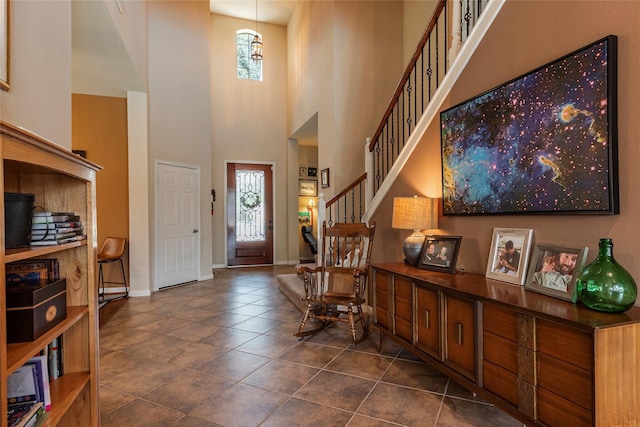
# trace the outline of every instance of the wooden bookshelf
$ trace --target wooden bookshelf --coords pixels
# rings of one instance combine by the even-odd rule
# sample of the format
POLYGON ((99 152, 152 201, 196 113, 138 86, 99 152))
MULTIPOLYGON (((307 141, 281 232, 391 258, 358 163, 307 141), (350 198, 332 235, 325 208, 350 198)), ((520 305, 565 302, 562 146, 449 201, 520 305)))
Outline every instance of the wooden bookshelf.
MULTIPOLYGON (((35 205, 51 211, 72 211, 80 215, 87 236, 86 240, 61 245, 40 247, 3 250, 0 265, 0 371, 0 426, 7 426, 7 377, 45 347, 56 337, 62 335, 64 340, 64 375, 51 383, 52 407, 40 425, 57 426, 99 425, 98 370, 98 316, 96 254, 96 173, 100 167, 41 137, 9 123, 0 121, 1 184, 5 192, 35 194, 35 205), (67 280, 67 318, 33 341, 7 345, 6 326, 6 298, 5 265, 12 262, 39 258, 57 258, 60 265, 60 277, 67 280)), ((4 249, 4 197, 0 214, 0 234, 4 249)))

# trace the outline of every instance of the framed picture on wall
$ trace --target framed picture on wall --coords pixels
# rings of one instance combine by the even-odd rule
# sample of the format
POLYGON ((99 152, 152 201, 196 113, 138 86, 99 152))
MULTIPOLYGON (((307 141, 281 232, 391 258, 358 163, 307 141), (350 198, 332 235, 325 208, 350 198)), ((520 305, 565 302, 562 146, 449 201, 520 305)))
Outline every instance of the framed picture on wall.
POLYGON ((326 168, 321 170, 321 178, 320 176, 321 186, 323 188, 325 188, 329 187, 329 168, 326 168))
POLYGON ((304 196, 317 197, 317 181, 313 180, 299 180, 299 196, 304 196))
POLYGON ((307 171, 308 176, 311 177, 316 177, 317 175, 317 168, 313 167, 309 167, 307 171))
POLYGON ((10 0, 0 0, 0 89, 7 90, 9 89, 9 39, 10 21, 9 17, 10 7, 10 0))

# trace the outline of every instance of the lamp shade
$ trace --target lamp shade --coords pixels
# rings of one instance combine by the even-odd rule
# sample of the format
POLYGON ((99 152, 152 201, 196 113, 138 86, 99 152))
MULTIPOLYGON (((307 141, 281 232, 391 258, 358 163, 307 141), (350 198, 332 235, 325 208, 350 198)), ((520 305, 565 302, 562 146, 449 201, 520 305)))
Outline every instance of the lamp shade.
POLYGON ((432 199, 425 197, 394 197, 392 223, 392 227, 398 229, 421 230, 434 228, 433 219, 432 199))
POLYGON ((394 198, 392 225, 393 228, 414 230, 414 232, 404 240, 402 249, 405 256, 405 262, 414 266, 418 264, 425 236, 421 232, 422 229, 430 229, 435 227, 433 216, 432 199, 424 197, 398 197, 394 198))

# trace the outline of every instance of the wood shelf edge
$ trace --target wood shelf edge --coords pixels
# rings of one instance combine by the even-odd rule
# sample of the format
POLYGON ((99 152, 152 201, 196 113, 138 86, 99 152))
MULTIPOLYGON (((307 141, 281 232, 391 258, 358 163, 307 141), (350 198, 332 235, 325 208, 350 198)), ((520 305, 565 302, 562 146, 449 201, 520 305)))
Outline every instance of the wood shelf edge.
POLYGON ((61 377, 55 380, 50 383, 51 397, 52 402, 50 411, 46 413, 46 417, 40 426, 56 426, 65 415, 69 409, 74 403, 84 388, 90 382, 90 374, 87 372, 80 372, 78 373, 66 373, 61 377))
POLYGON ((4 256, 5 263, 9 263, 33 258, 63 251, 72 248, 82 246, 87 244, 87 239, 83 240, 59 245, 55 245, 40 247, 34 247, 19 249, 13 249, 5 250, 5 258, 4 256))
POLYGON ((83 317, 89 313, 89 306, 67 306, 67 317, 60 323, 34 341, 19 343, 7 344, 7 361, 5 369, 5 374, 7 377, 14 371, 23 365, 27 361, 58 336, 63 333, 76 323, 83 317))

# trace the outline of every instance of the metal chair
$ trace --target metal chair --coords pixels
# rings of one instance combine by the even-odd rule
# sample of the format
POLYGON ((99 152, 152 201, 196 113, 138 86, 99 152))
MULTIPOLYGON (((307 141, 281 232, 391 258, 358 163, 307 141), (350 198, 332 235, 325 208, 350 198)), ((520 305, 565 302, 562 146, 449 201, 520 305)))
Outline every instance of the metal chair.
POLYGON ((365 223, 337 223, 329 228, 324 221, 322 233, 322 248, 320 264, 314 268, 300 266, 298 270, 304 274, 304 282, 306 307, 296 336, 301 337, 312 335, 336 321, 349 323, 353 344, 355 345, 367 336, 369 327, 368 320, 362 308, 365 299, 371 251, 375 228, 375 222, 368 227, 365 223), (360 321, 363 331, 359 339, 356 334, 356 318, 360 321), (317 319, 318 321, 305 330, 308 319, 317 319))
POLYGON ((126 238, 106 237, 97 256, 97 260, 99 268, 98 288, 99 286, 98 301, 101 302, 107 302, 119 299, 128 298, 129 289, 126 278, 126 275, 122 258, 124 254, 126 245, 126 238), (104 278, 103 265, 116 262, 119 262, 122 276, 122 281, 105 281, 104 278), (122 295, 118 294, 116 297, 105 299, 105 284, 123 284, 125 288, 124 294, 122 295))

